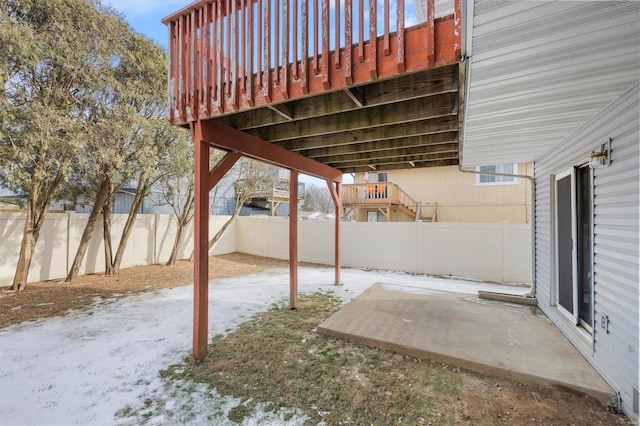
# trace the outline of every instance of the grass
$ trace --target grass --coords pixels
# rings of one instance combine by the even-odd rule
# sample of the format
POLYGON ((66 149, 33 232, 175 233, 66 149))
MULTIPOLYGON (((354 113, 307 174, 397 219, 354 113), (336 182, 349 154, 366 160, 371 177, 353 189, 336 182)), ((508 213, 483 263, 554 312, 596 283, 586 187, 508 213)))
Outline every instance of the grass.
POLYGON ((185 364, 172 366, 162 373, 163 377, 206 384, 222 395, 238 398, 240 402, 228 414, 230 421, 241 422, 252 414, 259 403, 264 410, 276 413, 284 409, 294 409, 306 415, 308 425, 323 421, 330 424, 452 424, 455 420, 438 411, 439 400, 454 397, 461 392, 462 386, 459 370, 452 370, 440 365, 414 359, 321 336, 315 333, 316 327, 340 307, 340 300, 331 294, 314 294, 300 298, 300 309, 292 311, 283 304, 275 304, 270 311, 256 316, 225 337, 217 336, 213 338, 208 357, 201 363, 196 363, 191 357, 186 359, 185 364))

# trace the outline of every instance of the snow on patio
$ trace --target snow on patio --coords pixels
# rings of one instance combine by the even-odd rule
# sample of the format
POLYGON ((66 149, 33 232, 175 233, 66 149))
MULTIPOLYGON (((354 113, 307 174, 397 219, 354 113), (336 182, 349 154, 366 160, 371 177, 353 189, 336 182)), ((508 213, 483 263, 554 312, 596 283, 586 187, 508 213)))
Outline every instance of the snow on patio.
MULTIPOLYGON (((138 424, 143 420, 152 424, 175 423, 204 423, 227 424, 226 412, 238 403, 199 386, 185 390, 167 387, 159 376, 159 371, 181 361, 190 352, 192 332, 192 286, 185 286, 129 297, 107 303, 99 303, 87 310, 73 312, 65 316, 24 323, 0 330, 0 424, 28 425, 77 424, 138 424), (148 415, 144 418, 126 417, 129 410, 148 415), (170 419, 164 415, 169 412, 173 414, 170 419)), ((210 337, 233 329, 253 315, 266 310, 274 303, 289 299, 289 270, 280 268, 253 275, 210 281, 209 328, 210 337)), ((475 294, 478 290, 505 291, 505 286, 454 279, 446 279, 389 272, 344 269, 341 276, 345 286, 333 287, 333 268, 299 268, 299 285, 301 293, 333 291, 346 302, 357 296, 376 282, 400 285, 404 291, 436 290, 475 294)), ((279 415, 260 413, 248 423, 283 424, 285 412, 279 415)), ((527 288, 509 287, 508 292, 524 294, 527 288)), ((299 424, 304 418, 295 416, 286 423, 299 424)))

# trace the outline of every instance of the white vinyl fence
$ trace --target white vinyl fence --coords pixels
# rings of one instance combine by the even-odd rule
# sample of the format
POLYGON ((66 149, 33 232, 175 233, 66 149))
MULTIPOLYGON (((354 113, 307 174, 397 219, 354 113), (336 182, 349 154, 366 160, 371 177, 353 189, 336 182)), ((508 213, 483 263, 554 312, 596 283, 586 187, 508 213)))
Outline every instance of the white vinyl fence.
MULTIPOLYGON (((529 225, 504 223, 490 224, 410 222, 398 223, 361 223, 345 222, 342 226, 342 241, 341 254, 342 266, 349 267, 392 270, 413 273, 456 276, 474 279, 507 283, 531 283, 531 238, 529 225)), ((288 260, 288 221, 280 218, 257 217, 240 217, 237 222, 236 251, 257 255, 288 260)), ((334 222, 301 221, 299 223, 298 242, 298 260, 323 264, 333 264, 334 249, 334 222)))
MULTIPOLYGON (((33 258, 29 275, 29 282, 64 278, 73 261, 81 237, 88 218, 88 214, 64 213, 48 213, 45 219, 33 258)), ((174 215, 138 215, 138 216, 128 241, 121 266, 125 267, 166 262, 170 256, 176 232, 176 223, 174 215)), ((0 285, 9 285, 12 281, 19 254, 24 224, 24 213, 14 213, 0 212, 0 285)), ((102 240, 102 221, 99 219, 79 273, 83 274, 104 272, 104 246, 102 240)), ((232 224, 224 236, 212 250, 211 254, 223 254, 235 251, 235 224, 232 224)), ((193 228, 190 224, 184 231, 182 241, 178 254, 178 259, 190 257, 193 245, 193 228)), ((112 243, 115 251, 119 242, 127 215, 112 215, 112 243)), ((210 220, 211 236, 225 223, 229 216, 213 216, 210 220)))
MULTIPOLYGON (((530 225, 519 224, 415 223, 360 223, 344 222, 342 229, 342 265, 346 267, 381 269, 418 273, 455 276, 506 283, 530 283, 531 261, 530 225)), ((76 252, 88 215, 72 213, 49 213, 45 220, 31 266, 29 281, 47 280, 64 278, 76 252)), ((255 216, 238 218, 212 250, 210 254, 222 254, 236 251, 261 256, 283 259, 288 259, 288 219, 255 216)), ((139 215, 125 250, 122 267, 166 262, 170 254, 176 229, 173 215, 151 215, 139 215)), ((299 261, 333 265, 334 247, 334 223, 299 220, 299 261)), ((24 213, 0 213, 0 285, 7 285, 11 283, 17 262, 24 223, 24 213)), ((102 225, 99 221, 79 274, 104 272, 104 252, 102 240, 102 225)), ((189 258, 193 245, 193 229, 190 225, 185 231, 178 258, 189 258)), ((113 215, 112 234, 114 248, 118 244, 127 215, 113 215)), ((210 220, 210 235, 214 235, 229 216, 213 216, 210 220)))

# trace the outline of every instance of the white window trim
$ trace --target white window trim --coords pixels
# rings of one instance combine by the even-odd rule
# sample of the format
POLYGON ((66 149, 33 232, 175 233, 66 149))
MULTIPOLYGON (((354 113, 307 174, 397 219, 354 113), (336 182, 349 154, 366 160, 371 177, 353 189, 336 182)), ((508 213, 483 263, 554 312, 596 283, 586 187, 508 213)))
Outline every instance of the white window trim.
MULTIPOLYGON (((514 177, 512 181, 490 182, 480 182, 480 177, 481 179, 482 174, 476 174, 476 181, 475 186, 496 186, 511 185, 515 185, 519 184, 519 179, 514 177)), ((518 174, 518 164, 514 163, 513 166, 513 174, 518 174)), ((480 172, 480 166, 476 166, 476 171, 480 172)))

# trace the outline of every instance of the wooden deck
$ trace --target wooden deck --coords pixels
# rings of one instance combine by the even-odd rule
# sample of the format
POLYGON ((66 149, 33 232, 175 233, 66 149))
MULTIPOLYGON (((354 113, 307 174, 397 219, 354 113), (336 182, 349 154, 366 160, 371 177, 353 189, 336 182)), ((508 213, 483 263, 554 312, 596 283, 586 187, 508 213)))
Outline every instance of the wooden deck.
POLYGON ((335 2, 326 0, 210 0, 196 2, 165 19, 169 32, 169 115, 172 123, 182 126, 197 120, 207 121, 211 119, 347 173, 376 169, 384 170, 457 164, 462 78, 459 67, 461 39, 460 0, 453 0, 455 13, 435 20, 432 0, 429 4, 426 22, 405 28, 405 1, 399 0, 396 8, 387 0, 380 5, 375 1, 344 1, 344 7, 334 7, 335 2))
MULTIPOLYGON (((255 158, 290 169, 290 198, 298 198, 298 173, 305 173, 325 180, 337 211, 342 212, 341 185, 344 173, 457 164, 464 81, 461 53, 462 29, 461 0, 454 0, 453 14, 434 20, 434 0, 426 0, 425 22, 406 28, 405 0, 383 0, 200 0, 164 19, 169 31, 169 119, 174 125, 189 126, 194 144, 195 169, 194 234, 194 328, 193 355, 197 360, 206 357, 208 338, 208 278, 209 192, 242 155, 255 158), (212 146, 227 151, 227 155, 210 171, 209 152, 212 146)), ((290 306, 296 310, 298 303, 297 258, 297 203, 290 203, 289 236, 290 283, 290 306)), ((335 220, 335 284, 340 285, 340 250, 341 220, 335 220)))

